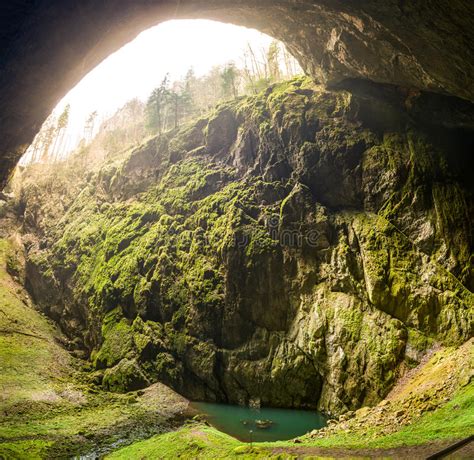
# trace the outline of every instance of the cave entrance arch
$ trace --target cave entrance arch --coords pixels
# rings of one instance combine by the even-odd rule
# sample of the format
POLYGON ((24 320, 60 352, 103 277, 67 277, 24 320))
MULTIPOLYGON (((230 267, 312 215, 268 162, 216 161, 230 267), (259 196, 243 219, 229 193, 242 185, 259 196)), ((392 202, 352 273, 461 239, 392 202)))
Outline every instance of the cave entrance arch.
POLYGON ((438 2, 379 2, 371 0, 352 2, 341 0, 146 0, 109 0, 101 2, 90 0, 49 0, 23 1, 15 0, 0 8, 0 22, 2 33, 0 40, 0 190, 5 185, 7 178, 48 115, 60 99, 102 60, 138 35, 142 31, 169 19, 209 19, 255 28, 284 42, 306 72, 323 83, 334 85, 348 78, 360 78, 448 94, 474 101, 474 50, 465 44, 474 42, 474 28, 471 23, 474 16, 474 4, 469 0, 442 0, 438 2))

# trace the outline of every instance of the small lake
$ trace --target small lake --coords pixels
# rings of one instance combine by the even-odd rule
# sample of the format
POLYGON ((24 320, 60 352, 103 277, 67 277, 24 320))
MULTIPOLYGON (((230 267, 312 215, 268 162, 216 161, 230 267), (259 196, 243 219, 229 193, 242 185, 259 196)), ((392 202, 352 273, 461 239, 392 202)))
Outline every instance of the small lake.
POLYGON ((213 403, 192 403, 192 407, 200 413, 207 415, 208 422, 216 428, 242 441, 268 442, 282 440, 287 440, 305 434, 310 431, 326 426, 327 417, 315 411, 269 408, 253 409, 239 406, 213 403))

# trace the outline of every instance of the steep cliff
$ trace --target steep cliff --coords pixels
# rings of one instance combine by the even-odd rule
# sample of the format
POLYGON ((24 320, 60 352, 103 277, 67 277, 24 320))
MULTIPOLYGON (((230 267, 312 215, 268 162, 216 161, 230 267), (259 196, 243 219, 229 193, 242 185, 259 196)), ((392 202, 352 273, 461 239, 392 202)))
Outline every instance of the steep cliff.
POLYGON ((46 313, 58 321, 70 338, 72 348, 85 350, 95 366, 97 380, 110 390, 137 389, 159 380, 191 398, 247 403, 251 400, 282 407, 314 407, 336 413, 380 401, 394 385, 396 378, 417 361, 434 341, 457 345, 472 336, 473 290, 472 243, 473 188, 468 174, 472 164, 472 107, 467 103, 448 98, 359 83, 348 90, 328 91, 303 78, 271 87, 263 94, 220 105, 212 114, 185 127, 150 140, 134 150, 111 158, 98 168, 85 166, 79 175, 76 160, 31 181, 26 171, 18 206, 24 219, 27 287, 46 313))

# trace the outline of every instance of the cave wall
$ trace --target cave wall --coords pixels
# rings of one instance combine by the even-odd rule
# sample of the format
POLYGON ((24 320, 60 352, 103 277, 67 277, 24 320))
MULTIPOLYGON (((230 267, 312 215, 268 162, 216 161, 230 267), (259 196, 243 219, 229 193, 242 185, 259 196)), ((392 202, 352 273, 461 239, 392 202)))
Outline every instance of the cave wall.
POLYGON ((450 102, 425 94, 407 103, 401 90, 366 84, 351 90, 328 90, 305 76, 272 86, 258 95, 221 104, 207 116, 111 156, 100 167, 87 160, 86 150, 62 167, 38 164, 24 170, 17 207, 21 215, 26 253, 25 282, 38 308, 58 323, 69 338, 71 350, 94 364, 96 382, 113 391, 135 390, 159 380, 191 399, 247 404, 256 400, 267 406, 305 407, 338 413, 377 403, 390 391, 398 377, 417 364, 434 342, 455 346, 473 335, 474 294, 473 235, 472 130, 451 130, 449 121, 458 125, 457 110, 434 121, 438 103, 445 107, 450 102), (81 176, 76 173, 81 166, 87 170, 81 176))
POLYGON ((105 0, 100 2, 89 0, 16 0, 0 5, 0 188, 4 185, 16 163, 58 101, 84 76, 110 54, 131 40, 140 32, 162 21, 175 18, 208 18, 257 28, 285 42, 307 72, 320 82, 333 86, 350 79, 359 78, 452 95, 472 102, 474 98, 474 84, 471 77, 474 73, 473 41, 474 37, 474 4, 468 0, 409 1, 341 0, 278 0, 274 1, 228 0, 169 1, 149 0, 105 0))

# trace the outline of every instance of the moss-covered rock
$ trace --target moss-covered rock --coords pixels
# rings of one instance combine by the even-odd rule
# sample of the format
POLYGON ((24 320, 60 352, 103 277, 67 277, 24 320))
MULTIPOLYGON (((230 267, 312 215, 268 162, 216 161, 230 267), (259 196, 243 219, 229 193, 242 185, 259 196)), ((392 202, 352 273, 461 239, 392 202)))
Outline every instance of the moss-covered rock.
POLYGON ((256 398, 266 405, 316 407, 335 413, 376 402, 387 394, 406 361, 417 361, 432 340, 460 344, 472 334, 472 233, 467 221, 473 209, 472 190, 461 165, 468 152, 463 144, 449 140, 469 135, 440 128, 436 131, 412 120, 424 113, 418 108, 408 110, 392 88, 388 97, 368 91, 327 91, 302 78, 271 87, 260 95, 224 104, 208 117, 155 139, 73 181, 74 187, 56 185, 51 195, 39 193, 39 205, 34 205, 41 184, 24 183, 22 198, 25 208, 25 228, 44 239, 28 246, 27 284, 37 300, 90 355, 95 367, 105 370, 103 384, 113 391, 124 391, 159 379, 192 398, 246 403, 256 398), (58 210, 48 204, 61 197, 65 205, 58 210))
POLYGON ((132 359, 128 359, 124 358, 115 366, 106 370, 103 377, 103 385, 105 389, 117 392, 124 392, 137 390, 145 387, 150 384, 147 378, 136 361, 132 359))

